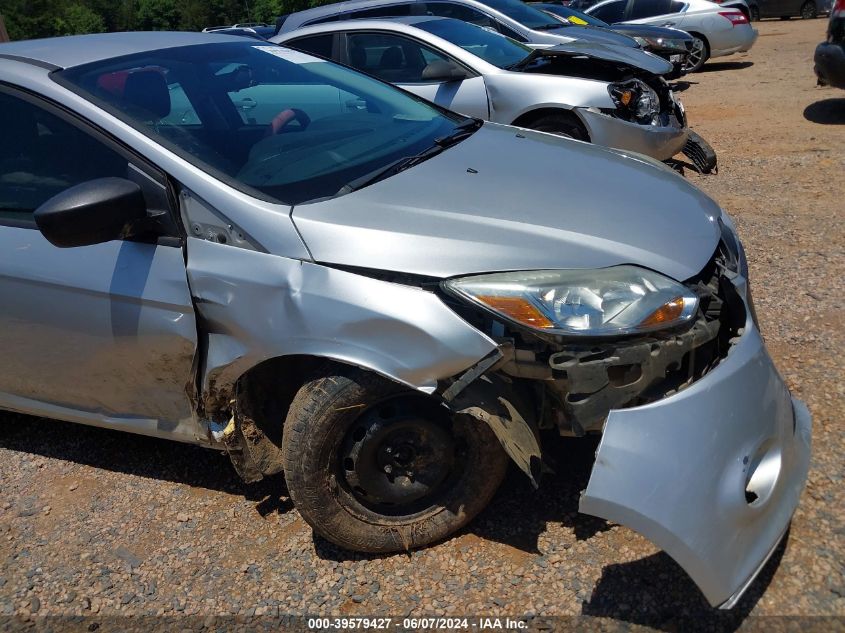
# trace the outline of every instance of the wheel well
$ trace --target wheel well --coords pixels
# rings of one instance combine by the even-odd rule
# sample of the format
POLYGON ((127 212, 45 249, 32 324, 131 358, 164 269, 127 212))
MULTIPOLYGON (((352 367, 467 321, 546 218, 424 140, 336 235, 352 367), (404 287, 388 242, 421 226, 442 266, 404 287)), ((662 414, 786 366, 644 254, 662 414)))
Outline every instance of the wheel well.
POLYGON ((340 367, 353 365, 324 357, 302 355, 292 355, 268 359, 249 369, 237 380, 233 392, 239 410, 249 416, 273 444, 281 447, 283 427, 290 406, 299 389, 318 371, 330 373, 333 366, 340 367))
POLYGON ((698 32, 692 31, 688 31, 689 34, 703 41, 709 56, 710 48, 708 39, 702 34, 698 32))
POLYGON ((569 110, 558 108, 540 108, 522 114, 510 124, 516 126, 530 128, 533 123, 548 116, 560 116, 569 119, 580 127, 583 131, 585 138, 589 139, 589 135, 583 123, 576 114, 569 110))

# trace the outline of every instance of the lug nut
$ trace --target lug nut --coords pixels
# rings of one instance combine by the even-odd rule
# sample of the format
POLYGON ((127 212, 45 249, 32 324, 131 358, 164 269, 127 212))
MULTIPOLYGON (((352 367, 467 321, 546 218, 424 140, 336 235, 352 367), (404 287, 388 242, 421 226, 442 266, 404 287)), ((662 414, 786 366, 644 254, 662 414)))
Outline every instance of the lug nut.
POLYGON ((391 465, 388 464, 384 466, 384 472, 388 474, 392 473, 392 469, 393 470, 391 465))

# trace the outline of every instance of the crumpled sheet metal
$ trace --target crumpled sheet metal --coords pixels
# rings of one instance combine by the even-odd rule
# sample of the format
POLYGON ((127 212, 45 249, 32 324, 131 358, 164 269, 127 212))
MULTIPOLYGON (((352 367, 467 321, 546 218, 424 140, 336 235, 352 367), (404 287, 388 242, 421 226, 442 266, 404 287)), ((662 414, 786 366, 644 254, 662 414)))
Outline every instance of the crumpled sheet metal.
POLYGON ((370 278, 321 265, 189 238, 188 243, 188 276, 203 330, 207 335, 201 381, 206 415, 217 419, 226 411, 232 386, 244 372, 264 360, 289 355, 313 355, 360 366, 427 393, 435 391, 438 381, 462 372, 496 349, 496 344, 449 309, 433 292, 370 278))

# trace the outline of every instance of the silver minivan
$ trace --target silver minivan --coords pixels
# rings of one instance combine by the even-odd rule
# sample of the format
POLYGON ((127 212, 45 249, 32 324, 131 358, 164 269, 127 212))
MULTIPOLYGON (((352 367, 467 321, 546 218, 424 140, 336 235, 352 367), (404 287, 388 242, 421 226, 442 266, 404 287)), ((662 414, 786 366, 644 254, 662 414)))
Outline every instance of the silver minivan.
POLYGON ((404 551, 446 538, 481 511, 496 491, 511 460, 538 486, 544 466, 544 435, 602 436, 580 510, 639 530, 679 562, 713 605, 732 606, 784 536, 807 477, 812 422, 805 406, 792 398, 766 351, 754 315, 745 256, 730 218, 714 201, 659 163, 588 144, 456 115, 365 75, 307 54, 248 38, 198 33, 119 33, 0 44, 0 347, 0 408, 224 449, 247 482, 283 470, 291 499, 316 533, 346 548, 370 552, 404 551), (249 106, 259 93, 281 105, 265 116, 249 106))

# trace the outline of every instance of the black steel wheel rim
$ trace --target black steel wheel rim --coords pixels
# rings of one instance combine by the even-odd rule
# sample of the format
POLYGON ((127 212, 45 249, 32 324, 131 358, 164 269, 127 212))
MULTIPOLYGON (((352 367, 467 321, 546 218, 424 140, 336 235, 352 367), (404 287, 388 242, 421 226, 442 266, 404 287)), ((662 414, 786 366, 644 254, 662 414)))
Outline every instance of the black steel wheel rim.
POLYGON ((432 505, 457 474, 464 449, 462 441, 453 434, 449 416, 437 407, 413 397, 400 397, 390 399, 369 408, 352 424, 341 445, 339 453, 339 471, 350 495, 366 509, 388 515, 404 515, 416 513, 432 505))

